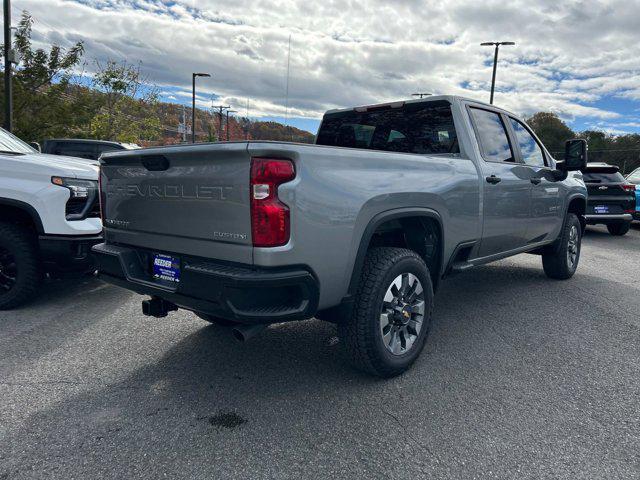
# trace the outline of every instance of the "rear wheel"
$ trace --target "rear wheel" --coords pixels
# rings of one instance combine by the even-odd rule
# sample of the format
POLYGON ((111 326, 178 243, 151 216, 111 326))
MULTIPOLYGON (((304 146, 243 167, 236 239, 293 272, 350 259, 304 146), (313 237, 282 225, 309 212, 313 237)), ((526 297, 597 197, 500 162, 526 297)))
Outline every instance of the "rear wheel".
POLYGON ((420 354, 424 346, 430 326, 433 298, 432 283, 428 269, 420 256, 413 251, 407 249, 383 247, 370 250, 367 254, 351 317, 343 320, 338 326, 340 336, 349 357, 357 368, 380 377, 392 377, 400 374, 407 370, 420 354))
POLYGON ((37 292, 41 278, 38 250, 33 235, 25 228, 14 224, 0 223, 0 309, 10 309, 18 306, 31 299, 37 292))
POLYGON ((200 312, 194 312, 198 317, 208 322, 221 326, 230 327, 238 325, 238 322, 236 322, 204 313, 200 312))
POLYGON ((559 241, 559 245, 556 245, 554 249, 542 255, 543 268, 546 275, 551 278, 558 279, 567 279, 573 276, 577 268, 580 256, 582 233, 582 228, 578 218, 574 213, 569 213, 564 224, 559 241))
POLYGON ((626 234, 630 230, 631 222, 623 222, 617 223, 607 224, 607 228, 610 234, 617 236, 622 236, 626 234))

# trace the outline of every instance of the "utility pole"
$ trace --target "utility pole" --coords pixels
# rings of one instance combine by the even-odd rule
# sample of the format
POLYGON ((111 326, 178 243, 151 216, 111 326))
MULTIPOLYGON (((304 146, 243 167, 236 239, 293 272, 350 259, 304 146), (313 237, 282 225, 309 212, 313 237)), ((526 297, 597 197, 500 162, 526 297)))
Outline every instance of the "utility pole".
POLYGON ((495 46, 493 69, 491 89, 490 98, 490 104, 493 104, 495 86, 496 74, 498 59, 499 45, 511 46, 515 45, 515 42, 484 42, 479 45, 484 46, 495 46))
POLYGON ((232 113, 237 113, 237 111, 227 109, 226 114, 226 140, 228 141, 230 140, 229 121, 229 114, 232 113))
POLYGON ((214 114, 218 115, 219 120, 218 133, 218 141, 222 141, 222 130, 223 114, 224 110, 230 109, 232 107, 221 105, 216 105, 218 106, 214 106, 210 107, 215 111, 215 109, 219 110, 214 114))
POLYGON ((11 9, 10 0, 4 0, 3 10, 4 14, 4 81, 5 97, 4 128, 11 133, 12 127, 13 102, 12 91, 12 63, 14 59, 14 56, 12 48, 11 21, 11 9))
POLYGON ((247 98, 246 105, 246 116, 247 122, 245 126, 245 135, 247 142, 249 139, 249 128, 250 124, 249 115, 249 98, 247 98))
POLYGON ((211 75, 207 73, 192 73, 192 143, 195 143, 196 129, 196 110, 195 103, 196 93, 195 89, 196 83, 196 77, 211 77, 211 75))
POLYGON ((416 96, 420 98, 421 99, 426 96, 428 96, 433 95, 430 93, 413 93, 412 96, 416 96))
POLYGON ((187 128, 186 113, 186 109, 184 105, 182 105, 182 127, 183 139, 183 143, 186 143, 187 139, 187 128))

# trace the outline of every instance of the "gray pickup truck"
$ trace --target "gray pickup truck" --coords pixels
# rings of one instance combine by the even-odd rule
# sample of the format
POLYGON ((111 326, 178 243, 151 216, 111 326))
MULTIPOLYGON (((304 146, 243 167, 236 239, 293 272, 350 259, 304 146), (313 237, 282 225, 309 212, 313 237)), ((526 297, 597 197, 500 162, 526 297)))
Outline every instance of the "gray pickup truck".
POLYGON ((429 330, 434 291, 445 276, 522 252, 540 254, 545 273, 553 279, 570 279, 578 265, 587 194, 580 171, 586 164, 586 144, 581 139, 567 142, 565 160, 555 161, 525 123, 512 114, 488 104, 453 96, 440 96, 326 112, 314 145, 258 141, 186 145, 108 153, 101 157, 101 201, 106 241, 94 247, 103 280, 152 297, 142 302, 144 314, 160 317, 182 307, 213 323, 232 326, 235 337, 245 339, 272 323, 315 317, 337 323, 341 342, 357 367, 385 378, 403 373, 421 353, 429 330))

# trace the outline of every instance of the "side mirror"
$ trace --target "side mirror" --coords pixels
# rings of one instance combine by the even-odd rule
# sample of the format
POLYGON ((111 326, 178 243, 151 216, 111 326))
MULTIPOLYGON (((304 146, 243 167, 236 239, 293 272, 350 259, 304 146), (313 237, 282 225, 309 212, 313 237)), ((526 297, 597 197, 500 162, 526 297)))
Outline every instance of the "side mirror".
POLYGON ((29 145, 33 148, 39 152, 41 152, 41 147, 39 143, 34 141, 35 142, 28 142, 29 145))
POLYGON ((582 170, 586 168, 587 164, 587 142, 583 139, 572 139, 565 142, 565 158, 563 162, 558 162, 557 167, 560 170, 565 172, 582 170))

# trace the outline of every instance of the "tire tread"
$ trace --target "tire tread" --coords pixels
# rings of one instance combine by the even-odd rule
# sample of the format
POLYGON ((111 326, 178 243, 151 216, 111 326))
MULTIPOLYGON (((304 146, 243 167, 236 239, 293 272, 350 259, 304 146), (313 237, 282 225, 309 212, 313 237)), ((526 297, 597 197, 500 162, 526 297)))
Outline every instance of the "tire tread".
MULTIPOLYGON (((351 317, 338 324, 339 337, 344 344, 347 355, 356 368, 371 374, 382 377, 391 377, 400 374, 409 367, 399 368, 389 367, 378 360, 372 353, 376 348, 374 335, 370 334, 370 322, 376 306, 376 298, 379 293, 386 272, 398 262, 406 258, 414 258, 423 264, 428 274, 428 270, 421 257, 415 252, 406 248, 384 247, 378 247, 370 249, 366 256, 351 317)), ((429 301, 425 306, 425 326, 427 330, 421 339, 423 343, 427 338, 433 304, 432 284, 423 285, 424 290, 430 289, 429 301)), ((422 345, 415 346, 421 349, 422 345)))

